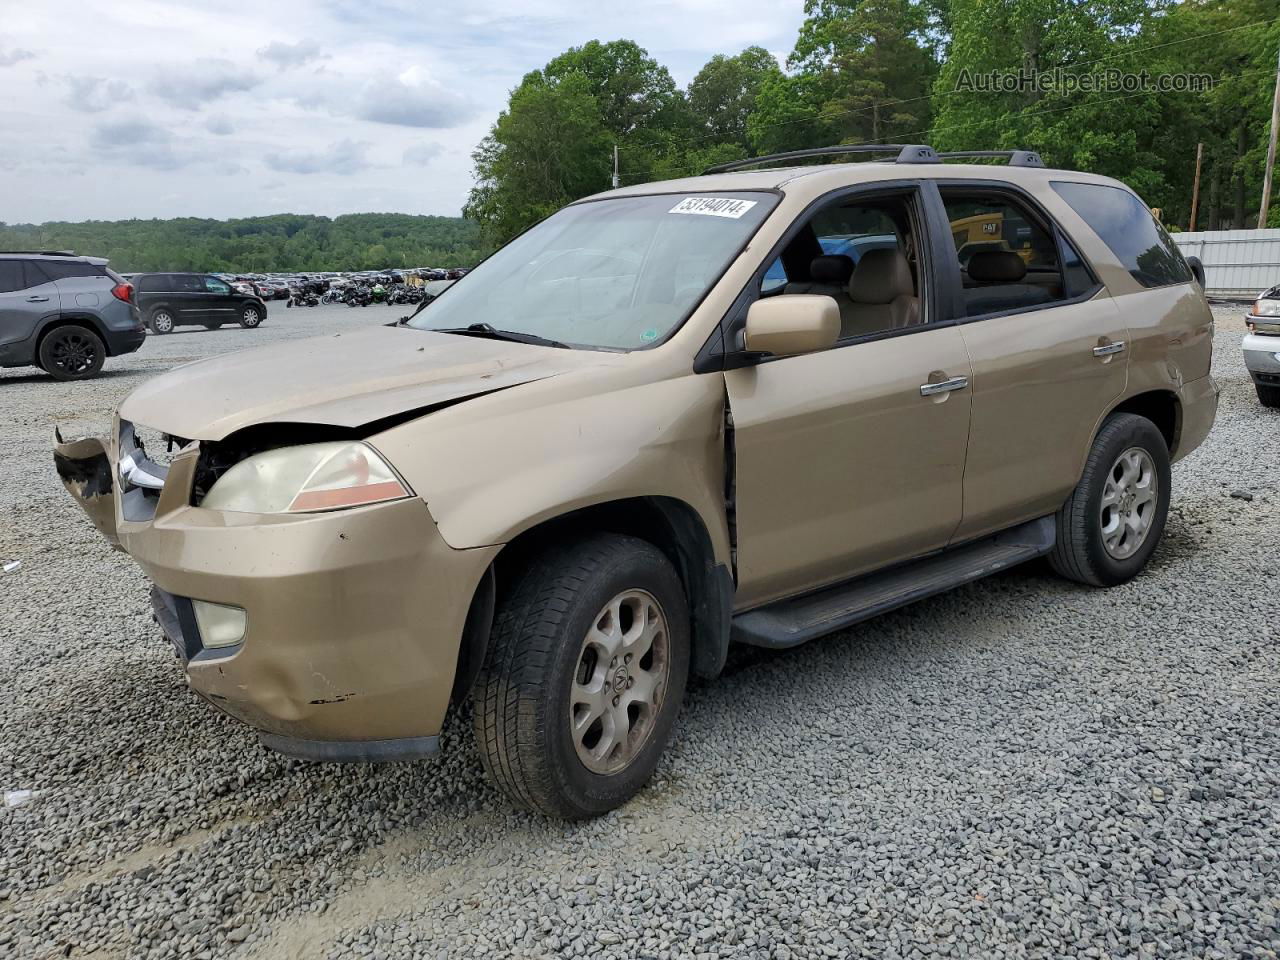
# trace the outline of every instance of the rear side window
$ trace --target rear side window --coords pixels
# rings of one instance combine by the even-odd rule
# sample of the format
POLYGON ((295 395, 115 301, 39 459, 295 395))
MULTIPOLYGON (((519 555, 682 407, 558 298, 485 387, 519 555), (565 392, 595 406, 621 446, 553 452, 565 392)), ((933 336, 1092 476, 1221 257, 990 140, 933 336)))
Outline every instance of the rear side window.
POLYGON ((82 261, 70 261, 44 260, 39 262, 40 269, 52 280, 87 277, 102 277, 106 276, 104 268, 82 261))
POLYGON ((158 292, 165 288, 162 275, 142 275, 134 278, 134 282, 139 292, 158 292))
POLYGON ((1176 246, 1149 211, 1135 195, 1124 189, 1105 185, 1055 181, 1051 186, 1098 235, 1139 284, 1148 287, 1157 287, 1191 282, 1192 277, 1190 269, 1176 246))
POLYGON ((18 260, 0 259, 0 293, 7 293, 25 289, 27 285, 24 280, 23 263, 18 260))

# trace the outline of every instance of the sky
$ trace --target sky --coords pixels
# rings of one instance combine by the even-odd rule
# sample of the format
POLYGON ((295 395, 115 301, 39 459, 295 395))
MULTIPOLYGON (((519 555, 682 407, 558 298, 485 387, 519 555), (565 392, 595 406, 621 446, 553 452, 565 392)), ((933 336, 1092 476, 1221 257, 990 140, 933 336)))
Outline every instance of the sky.
POLYGON ((545 0, 311 0, 199 0, 111 0, 32 3, 0 0, 0 220, 8 223, 189 216, 226 218, 288 212, 331 215, 369 211, 458 215, 472 183, 471 151, 487 132, 523 75, 568 48, 592 40, 633 39, 669 69, 683 87, 712 55, 759 45, 785 58, 803 18, 803 0, 668 0, 641 2, 545 0))

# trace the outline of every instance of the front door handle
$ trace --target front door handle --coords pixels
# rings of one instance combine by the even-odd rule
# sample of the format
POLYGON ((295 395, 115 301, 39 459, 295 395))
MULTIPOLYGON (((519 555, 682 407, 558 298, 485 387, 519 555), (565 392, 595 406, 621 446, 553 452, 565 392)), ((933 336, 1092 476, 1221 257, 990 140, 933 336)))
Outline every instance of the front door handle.
POLYGON ((50 298, 46 296, 31 296, 26 298, 26 302, 32 303, 43 302, 47 302, 50 298))
POLYGON ((1092 352, 1095 357, 1104 357, 1122 353, 1126 348, 1126 341, 1113 341, 1108 343, 1099 345, 1094 347, 1092 352))
POLYGON ((960 376, 934 383, 927 383, 920 386, 919 390, 922 397, 934 396, 966 388, 969 384, 969 378, 960 376))

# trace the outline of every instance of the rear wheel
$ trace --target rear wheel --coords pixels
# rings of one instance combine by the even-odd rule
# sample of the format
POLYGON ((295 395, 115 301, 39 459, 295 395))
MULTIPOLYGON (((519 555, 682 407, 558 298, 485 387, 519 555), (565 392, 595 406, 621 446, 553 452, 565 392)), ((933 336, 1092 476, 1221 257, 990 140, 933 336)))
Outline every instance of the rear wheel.
POLYGON ((600 815, 626 802, 647 783, 669 738, 683 698, 689 663, 689 612, 679 577, 667 558, 653 545, 630 536, 598 535, 553 548, 531 559, 499 601, 489 646, 473 697, 475 729, 486 771, 501 789, 520 804, 547 815, 575 819, 600 815))
POLYGON ((165 334, 172 332, 176 324, 175 314, 167 308, 158 308, 152 311, 147 321, 147 325, 152 333, 165 334))
POLYGON ((1256 390, 1260 403, 1264 406, 1271 408, 1275 408, 1280 407, 1280 386, 1275 386, 1259 384, 1255 384, 1256 390))
POLYGON ((262 322, 261 310, 256 306, 251 304, 243 307, 240 316, 239 322, 242 327, 251 329, 257 327, 262 322))
POLYGON ((38 358, 42 368, 56 379, 66 381, 87 379, 96 376, 101 370, 105 360, 105 345, 99 336, 88 328, 76 324, 57 328, 50 333, 41 341, 38 358))
POLYGON ((1111 586, 1125 582, 1142 570, 1162 536, 1170 499, 1170 460, 1165 438, 1150 420, 1133 414, 1116 414, 1105 420, 1092 446, 1080 483, 1056 515, 1057 541, 1048 559, 1056 572, 1070 579, 1096 586, 1111 586))

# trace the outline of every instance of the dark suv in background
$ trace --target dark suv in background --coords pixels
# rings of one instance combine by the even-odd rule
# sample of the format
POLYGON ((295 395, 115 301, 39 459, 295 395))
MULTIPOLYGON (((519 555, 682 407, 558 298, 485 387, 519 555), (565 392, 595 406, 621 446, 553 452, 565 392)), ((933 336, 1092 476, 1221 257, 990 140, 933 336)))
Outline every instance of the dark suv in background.
POLYGON ((136 275, 133 281, 136 287, 138 307, 149 329, 156 334, 170 333, 177 325, 200 325, 214 330, 225 324, 236 323, 246 328, 256 328, 267 317, 267 310, 264 301, 256 296, 238 292, 227 282, 215 276, 195 273, 149 273, 136 275))
POLYGON ((61 252, 0 252, 0 367, 38 366, 60 381, 91 378, 101 371, 106 357, 132 353, 143 343, 146 334, 135 303, 133 286, 108 268, 106 259, 61 252))

